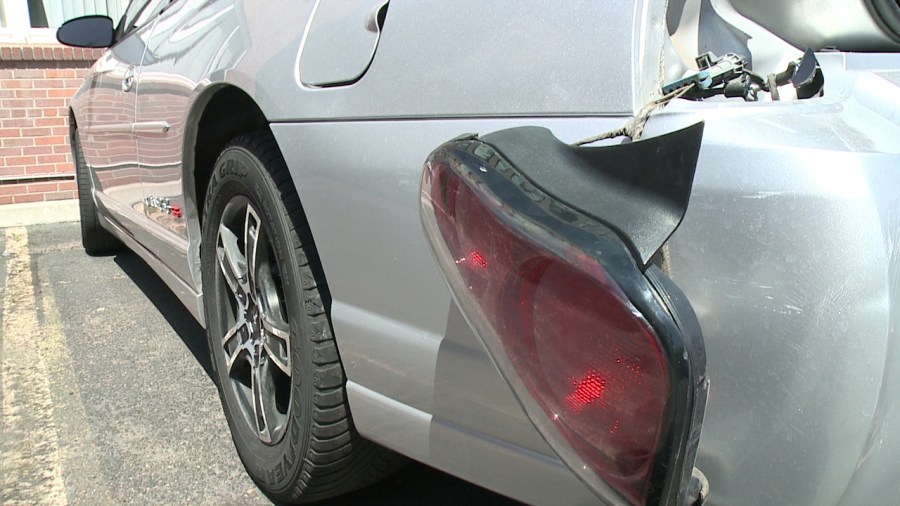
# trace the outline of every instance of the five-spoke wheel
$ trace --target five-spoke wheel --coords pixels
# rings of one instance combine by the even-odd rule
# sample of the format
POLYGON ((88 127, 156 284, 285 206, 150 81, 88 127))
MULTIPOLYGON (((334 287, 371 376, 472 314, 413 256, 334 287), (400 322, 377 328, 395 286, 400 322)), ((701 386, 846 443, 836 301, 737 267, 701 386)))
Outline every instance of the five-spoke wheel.
POLYGON ((236 449, 250 475, 263 491, 279 502, 308 501, 330 497, 365 486, 394 471, 403 461, 397 455, 361 438, 354 428, 347 402, 344 372, 329 320, 330 296, 306 220, 288 170, 269 131, 240 136, 227 145, 214 166, 203 210, 201 257, 207 334, 215 376, 236 449))
POLYGON ((277 262, 273 255, 269 235, 260 221, 258 213, 246 197, 237 195, 227 204, 219 224, 216 251, 219 273, 227 288, 229 327, 220 342, 225 353, 227 372, 237 396, 243 403, 248 423, 255 429, 261 441, 268 444, 278 441, 283 436, 290 400, 291 359, 290 329, 284 303, 284 294, 277 262))

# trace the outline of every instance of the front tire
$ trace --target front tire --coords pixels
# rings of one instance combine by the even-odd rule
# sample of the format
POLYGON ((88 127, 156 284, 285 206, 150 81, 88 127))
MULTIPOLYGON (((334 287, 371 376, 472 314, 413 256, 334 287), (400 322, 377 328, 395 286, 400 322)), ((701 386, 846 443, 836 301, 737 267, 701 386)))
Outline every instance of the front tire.
POLYGON ((401 459, 393 453, 361 438, 353 426, 344 390, 345 378, 329 319, 330 297, 306 221, 287 168, 269 131, 238 136, 225 148, 215 165, 204 206, 202 266, 209 346, 225 413, 238 453, 252 479, 273 499, 289 502, 306 502, 339 495, 373 483, 396 469, 401 459))
POLYGON ((78 130, 75 128, 70 139, 74 160, 81 229, 82 243, 86 253, 92 256, 108 255, 120 251, 123 247, 122 243, 109 232, 101 226, 96 205, 93 198, 91 178, 83 154, 78 130))

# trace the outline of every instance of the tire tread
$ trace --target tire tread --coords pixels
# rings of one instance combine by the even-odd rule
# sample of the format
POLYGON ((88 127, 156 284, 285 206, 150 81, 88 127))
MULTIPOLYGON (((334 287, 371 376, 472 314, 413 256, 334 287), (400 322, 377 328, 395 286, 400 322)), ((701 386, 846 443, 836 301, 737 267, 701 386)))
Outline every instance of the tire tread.
MULTIPOLYGON (((310 334, 306 337, 311 350, 313 373, 313 389, 308 447, 298 479, 292 487, 273 495, 277 500, 289 502, 311 502, 347 493, 372 484, 393 473, 406 462, 404 458, 389 450, 362 438, 356 430, 347 404, 346 379, 333 333, 329 314, 331 298, 307 220, 286 164, 270 131, 266 130, 241 135, 232 140, 224 149, 235 148, 247 150, 255 156, 267 170, 290 221, 290 238, 300 269, 300 290, 302 306, 309 323, 310 334)), ((213 190, 206 194, 205 211, 212 209, 213 190)))

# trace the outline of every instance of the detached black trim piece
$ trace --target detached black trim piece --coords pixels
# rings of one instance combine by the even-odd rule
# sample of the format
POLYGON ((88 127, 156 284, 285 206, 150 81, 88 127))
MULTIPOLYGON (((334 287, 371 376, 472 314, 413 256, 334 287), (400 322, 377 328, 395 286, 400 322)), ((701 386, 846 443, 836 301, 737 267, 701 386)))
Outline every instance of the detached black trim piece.
POLYGON ((636 261, 645 269, 653 256, 677 228, 685 214, 690 196, 704 127, 701 122, 669 134, 625 144, 597 147, 574 147, 559 140, 547 129, 539 127, 520 127, 495 132, 481 137, 481 141, 492 146, 536 186, 557 200, 571 206, 604 223, 616 232, 631 251, 636 261))

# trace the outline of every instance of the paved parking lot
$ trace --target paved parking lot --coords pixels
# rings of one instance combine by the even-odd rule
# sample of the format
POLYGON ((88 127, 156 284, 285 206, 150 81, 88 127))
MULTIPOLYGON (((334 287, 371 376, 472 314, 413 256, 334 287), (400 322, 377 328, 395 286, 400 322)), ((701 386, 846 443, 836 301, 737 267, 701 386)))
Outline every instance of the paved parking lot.
MULTIPOLYGON (((233 448, 210 371, 203 331, 166 287, 134 253, 92 259, 82 252, 77 222, 0 229, 0 298, 2 302, 0 417, 0 502, 7 504, 188 504, 264 504, 268 502, 246 475, 233 448)), ((418 464, 412 464, 390 480, 329 504, 513 504, 507 499, 418 464)))

